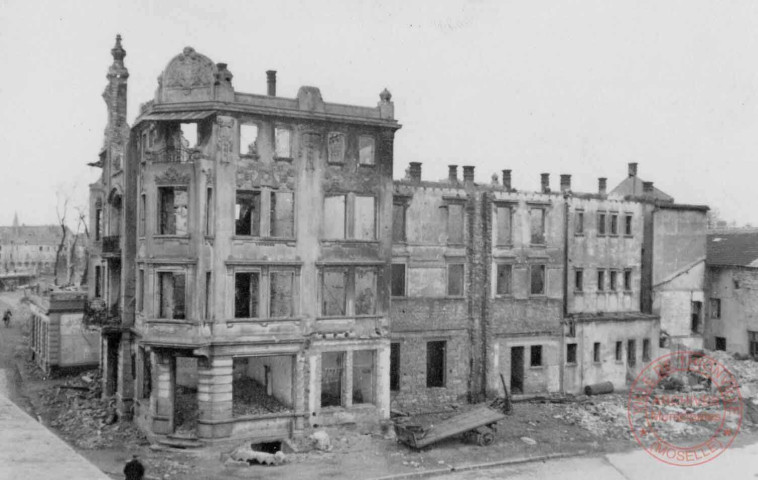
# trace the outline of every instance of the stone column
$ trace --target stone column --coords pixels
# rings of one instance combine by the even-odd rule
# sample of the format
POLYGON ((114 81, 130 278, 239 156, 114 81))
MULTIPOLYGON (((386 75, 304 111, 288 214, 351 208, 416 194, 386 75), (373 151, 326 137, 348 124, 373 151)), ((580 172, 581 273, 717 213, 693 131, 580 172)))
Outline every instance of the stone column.
POLYGON ((231 436, 233 425, 231 421, 233 416, 232 407, 233 360, 230 355, 221 357, 212 357, 208 359, 201 359, 198 363, 198 407, 199 413, 197 434, 199 438, 222 438, 231 436))
POLYGON ((131 332, 124 332, 121 336, 119 344, 117 378, 117 407, 119 416, 127 420, 131 420, 133 415, 134 389, 134 380, 133 373, 136 366, 132 364, 131 332))

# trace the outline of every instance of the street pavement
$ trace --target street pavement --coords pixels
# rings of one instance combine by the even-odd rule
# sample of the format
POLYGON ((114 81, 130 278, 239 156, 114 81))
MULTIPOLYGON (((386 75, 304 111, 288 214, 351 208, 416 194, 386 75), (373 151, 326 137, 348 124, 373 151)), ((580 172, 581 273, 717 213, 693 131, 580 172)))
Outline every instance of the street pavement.
POLYGON ((9 387, 5 370, 0 369, 0 479, 45 480, 75 479, 80 480, 110 480, 110 478, 76 452, 62 440, 36 421, 8 399, 9 387))
POLYGON ((730 449, 712 461, 699 466, 681 467, 664 464, 640 449, 632 452, 589 457, 576 457, 506 466, 484 470, 474 470, 454 473, 433 477, 442 480, 493 480, 497 479, 520 480, 584 480, 588 478, 594 478, 606 480, 741 480, 758 479, 758 443, 743 447, 730 449))

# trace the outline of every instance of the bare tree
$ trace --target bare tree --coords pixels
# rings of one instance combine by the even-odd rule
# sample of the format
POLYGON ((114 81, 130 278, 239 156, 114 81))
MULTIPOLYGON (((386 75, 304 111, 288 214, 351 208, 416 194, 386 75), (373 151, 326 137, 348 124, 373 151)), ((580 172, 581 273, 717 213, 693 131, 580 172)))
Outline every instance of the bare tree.
MULTIPOLYGON (((66 217, 68 213, 69 197, 68 195, 63 195, 63 202, 62 206, 59 201, 56 207, 56 214, 62 233, 59 244, 57 249, 54 267, 54 285, 60 285, 59 272, 62 254, 64 253, 67 238, 68 228, 66 224, 66 217)), ((68 274, 68 268, 65 269, 66 273, 68 274)), ((67 278, 65 283, 69 283, 67 278)))
MULTIPOLYGON (((80 228, 83 228, 83 232, 86 240, 85 250, 83 256, 83 262, 82 273, 80 281, 80 285, 86 285, 87 283, 89 260, 89 249, 90 237, 88 227, 88 213, 84 207, 77 207, 78 222, 77 229, 77 239, 79 235, 80 228)), ((74 253, 76 246, 76 241, 74 247, 74 253)))

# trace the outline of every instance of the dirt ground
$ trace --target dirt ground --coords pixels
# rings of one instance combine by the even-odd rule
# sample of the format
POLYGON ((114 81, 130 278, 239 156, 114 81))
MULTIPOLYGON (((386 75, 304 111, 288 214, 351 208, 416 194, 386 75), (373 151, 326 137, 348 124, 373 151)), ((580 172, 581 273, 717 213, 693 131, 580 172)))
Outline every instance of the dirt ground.
MULTIPOLYGON (((0 332, 0 362, 11 371, 15 368, 17 388, 14 401, 64 439, 112 478, 124 478, 121 473, 124 463, 134 453, 139 454, 147 468, 147 479, 219 479, 238 478, 283 480, 296 478, 329 479, 377 478, 381 476, 560 453, 596 453, 615 452, 639 448, 631 436, 627 422, 625 394, 613 394, 585 399, 581 402, 554 403, 547 399, 515 403, 512 414, 498 424, 494 445, 481 447, 456 438, 448 439, 424 451, 415 451, 396 441, 392 433, 383 434, 378 427, 372 430, 349 426, 338 429, 324 429, 330 438, 331 450, 323 451, 311 448, 313 443, 306 438, 296 443, 303 449, 298 453, 287 454, 288 463, 278 466, 251 466, 225 463, 229 453, 241 444, 226 444, 195 450, 170 449, 153 445, 128 422, 113 422, 113 403, 100 399, 99 375, 96 370, 55 378, 45 378, 30 359, 27 346, 28 308, 19 302, 23 294, 3 292, 0 296, 0 312, 10 305, 15 309, 13 326, 0 332)), ((416 416, 405 421, 427 425, 434 425, 470 407, 462 404, 443 413, 416 416)), ((754 442, 758 435, 752 424, 744 424, 736 444, 754 442)), ((735 366, 750 372, 753 364, 735 366)))

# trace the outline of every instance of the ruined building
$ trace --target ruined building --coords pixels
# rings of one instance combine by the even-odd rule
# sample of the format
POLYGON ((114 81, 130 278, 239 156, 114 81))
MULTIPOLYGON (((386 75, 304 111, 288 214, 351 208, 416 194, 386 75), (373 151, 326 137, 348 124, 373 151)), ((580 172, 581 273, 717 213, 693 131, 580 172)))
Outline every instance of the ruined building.
POLYGON ((126 83, 125 52, 118 37, 105 93, 109 121, 101 157, 102 179, 91 187, 92 224, 97 235, 91 262, 99 280, 90 286, 90 299, 101 298, 113 321, 104 321, 102 359, 106 392, 116 394, 122 415, 131 415, 149 433, 207 439, 246 437, 282 439, 313 425, 375 422, 389 417, 389 283, 391 242, 393 135, 398 128, 389 91, 383 91, 376 108, 325 103, 317 87, 301 87, 294 99, 276 94, 276 72, 268 71, 267 96, 235 92, 227 64, 215 63, 189 46, 171 60, 159 77, 154 99, 142 105, 133 126, 126 125, 126 83))

